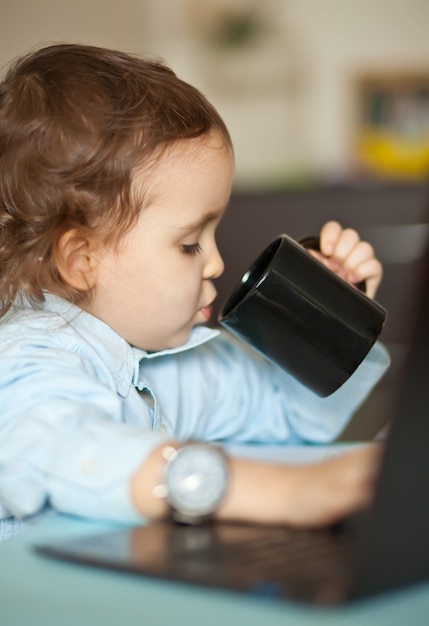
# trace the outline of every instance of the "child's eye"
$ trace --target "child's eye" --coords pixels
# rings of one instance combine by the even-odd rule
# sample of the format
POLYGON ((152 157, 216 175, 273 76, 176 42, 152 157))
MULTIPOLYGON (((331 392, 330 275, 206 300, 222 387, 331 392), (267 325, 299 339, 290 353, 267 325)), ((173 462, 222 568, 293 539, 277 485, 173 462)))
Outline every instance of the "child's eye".
POLYGON ((202 250, 200 245, 199 243, 196 243, 192 244, 183 244, 182 246, 183 252, 187 254, 194 255, 198 254, 202 250))

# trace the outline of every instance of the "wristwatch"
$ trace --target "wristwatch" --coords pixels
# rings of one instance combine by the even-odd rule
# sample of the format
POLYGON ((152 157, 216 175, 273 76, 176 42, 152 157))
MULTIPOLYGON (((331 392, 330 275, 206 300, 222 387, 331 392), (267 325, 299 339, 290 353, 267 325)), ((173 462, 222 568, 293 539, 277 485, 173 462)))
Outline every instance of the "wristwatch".
POLYGON ((217 446, 196 442, 189 442, 178 448, 168 445, 164 448, 163 453, 166 463, 163 469, 163 481, 153 489, 154 496, 166 499, 169 506, 172 519, 179 522, 190 524, 197 524, 214 514, 226 494, 229 484, 229 463, 226 454, 217 446))

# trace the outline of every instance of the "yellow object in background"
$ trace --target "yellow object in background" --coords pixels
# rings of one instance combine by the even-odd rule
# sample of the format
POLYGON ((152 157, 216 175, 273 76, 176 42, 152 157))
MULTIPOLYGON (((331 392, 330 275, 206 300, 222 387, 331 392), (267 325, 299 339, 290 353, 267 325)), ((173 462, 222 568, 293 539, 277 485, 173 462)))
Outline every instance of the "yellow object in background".
POLYGON ((408 139, 397 136, 390 131, 363 130, 358 143, 358 156, 361 164, 366 169, 384 176, 392 176, 400 178, 419 180, 429 177, 429 136, 419 138, 413 137, 408 139))
POLYGON ((416 181, 429 178, 429 70, 421 74, 410 73, 399 76, 371 76, 361 82, 359 91, 361 104, 356 147, 357 157, 361 167, 372 174, 416 181))

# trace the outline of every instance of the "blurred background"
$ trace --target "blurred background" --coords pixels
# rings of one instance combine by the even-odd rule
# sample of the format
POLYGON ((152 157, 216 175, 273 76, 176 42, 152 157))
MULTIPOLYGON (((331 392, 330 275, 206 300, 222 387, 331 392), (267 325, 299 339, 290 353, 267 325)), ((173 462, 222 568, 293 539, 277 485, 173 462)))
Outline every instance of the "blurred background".
POLYGON ((367 170, 386 176, 417 178, 428 169, 429 160, 429 0, 241 0, 73 0, 0 0, 0 67, 34 46, 60 41, 91 43, 161 57, 183 78, 199 87, 215 104, 229 125, 237 152, 237 188, 276 188, 309 182, 317 178, 336 180, 355 176, 367 170))
POLYGON ((237 164, 235 185, 230 207, 219 229, 218 241, 228 269, 218 283, 219 307, 242 272, 267 243, 282 231, 297 237, 317 232, 328 218, 356 228, 374 245, 385 267, 385 279, 377 297, 390 316, 382 337, 392 353, 392 368, 343 437, 347 438, 373 437, 389 419, 406 360, 422 276, 422 253, 427 242, 428 220, 427 178, 429 171, 429 0, 193 0, 52 0, 0 0, 0 70, 2 74, 11 60, 37 46, 60 42, 77 42, 111 47, 163 59, 180 77, 195 85, 213 102, 229 126, 235 147, 237 164))

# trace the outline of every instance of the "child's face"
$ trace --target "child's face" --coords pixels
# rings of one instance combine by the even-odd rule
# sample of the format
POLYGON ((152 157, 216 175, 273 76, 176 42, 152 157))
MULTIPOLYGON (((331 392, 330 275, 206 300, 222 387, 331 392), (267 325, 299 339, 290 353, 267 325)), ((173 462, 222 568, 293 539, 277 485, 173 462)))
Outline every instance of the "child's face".
POLYGON ((200 139, 186 140, 170 149, 149 173, 145 170, 137 171, 134 182, 136 192, 145 190, 145 205, 136 224, 121 241, 118 249, 108 248, 98 253, 94 296, 88 310, 108 324, 132 345, 150 351, 176 347, 186 342, 193 327, 208 320, 211 312, 210 306, 217 293, 211 281, 223 272, 223 263, 215 242, 215 230, 225 210, 231 191, 234 167, 231 152, 220 145, 219 138, 213 137, 207 144, 200 139))

